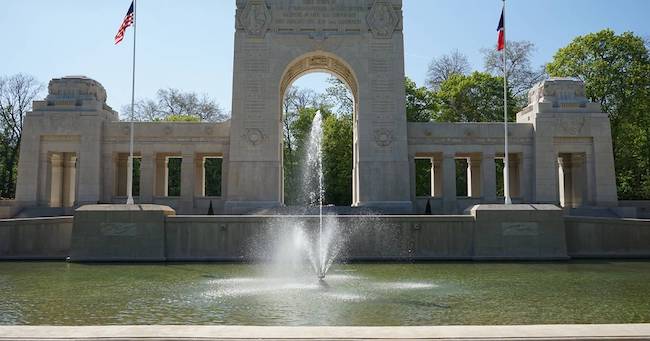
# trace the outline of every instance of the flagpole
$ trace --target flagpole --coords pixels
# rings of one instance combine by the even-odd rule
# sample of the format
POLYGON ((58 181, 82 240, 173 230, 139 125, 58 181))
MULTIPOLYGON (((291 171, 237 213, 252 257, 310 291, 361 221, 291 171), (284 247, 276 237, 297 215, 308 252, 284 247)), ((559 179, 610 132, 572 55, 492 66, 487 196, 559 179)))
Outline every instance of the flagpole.
POLYGON ((509 186, 509 163, 508 128, 507 94, 507 71, 506 54, 507 48, 505 10, 506 5, 506 1, 503 0, 503 39, 504 43, 503 54, 503 75, 504 97, 504 142, 505 140, 504 149, 504 204, 509 205, 512 203, 510 195, 509 186))
POLYGON ((133 0, 133 47, 132 70, 132 87, 131 106, 130 139, 129 154, 127 172, 127 200, 126 204, 130 205, 134 204, 132 189, 133 189, 133 161, 134 139, 134 115, 135 87, 136 52, 136 37, 137 15, 137 6, 136 4, 137 0, 133 0))

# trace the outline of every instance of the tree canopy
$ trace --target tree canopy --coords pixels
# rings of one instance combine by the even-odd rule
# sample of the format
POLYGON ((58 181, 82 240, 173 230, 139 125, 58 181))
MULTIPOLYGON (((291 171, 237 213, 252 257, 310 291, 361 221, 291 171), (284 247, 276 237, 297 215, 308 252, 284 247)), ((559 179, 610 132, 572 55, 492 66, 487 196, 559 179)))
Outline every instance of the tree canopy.
MULTIPOLYGON (((503 77, 495 77, 489 74, 481 72, 474 72, 468 76, 456 74, 451 76, 447 81, 442 83, 440 89, 436 95, 439 101, 440 109, 436 121, 453 122, 496 122, 503 121, 504 94, 503 96, 503 77)), ((508 106, 508 120, 514 121, 516 110, 515 106, 508 106)), ((513 102, 512 94, 508 91, 508 98, 509 104, 513 102)))
MULTIPOLYGON (((155 99, 144 99, 138 100, 135 104, 135 112, 134 119, 141 121, 198 121, 217 122, 226 120, 228 116, 218 104, 206 94, 200 95, 193 92, 186 92, 173 88, 158 89, 155 99)), ((124 106, 123 111, 128 118, 131 114, 131 110, 130 106, 124 106)))
POLYGON ((25 115, 32 107, 32 101, 36 99, 44 90, 44 86, 37 80, 33 76, 25 74, 16 74, 9 76, 0 76, 0 197, 7 198, 11 198, 15 196, 16 175, 20 145, 23 129, 23 120, 25 115))
POLYGON ((624 199, 650 199, 650 59, 646 41, 630 32, 617 35, 611 30, 606 30, 577 37, 569 44, 557 52, 546 68, 550 76, 564 76, 577 77, 585 82, 587 98, 600 104, 603 110, 609 114, 611 123, 619 198, 624 199))

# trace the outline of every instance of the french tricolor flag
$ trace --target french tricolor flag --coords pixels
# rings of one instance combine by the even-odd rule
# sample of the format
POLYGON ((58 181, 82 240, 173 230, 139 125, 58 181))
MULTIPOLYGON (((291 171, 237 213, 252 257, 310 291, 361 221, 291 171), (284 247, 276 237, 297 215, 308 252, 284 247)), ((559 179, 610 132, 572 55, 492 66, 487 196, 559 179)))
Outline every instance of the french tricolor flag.
POLYGON ((504 14, 504 10, 506 9, 502 9, 502 11, 499 23, 497 28, 498 34, 497 52, 498 51, 502 51, 505 47, 505 35, 504 14))

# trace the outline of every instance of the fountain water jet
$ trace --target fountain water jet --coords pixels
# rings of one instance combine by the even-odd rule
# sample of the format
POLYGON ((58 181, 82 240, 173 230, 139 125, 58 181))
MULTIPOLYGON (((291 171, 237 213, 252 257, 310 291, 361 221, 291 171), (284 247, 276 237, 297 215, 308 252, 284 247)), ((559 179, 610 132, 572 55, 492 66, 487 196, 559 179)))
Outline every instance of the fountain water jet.
POLYGON ((319 109, 313 119, 306 151, 306 160, 304 172, 304 183, 303 189, 309 194, 308 203, 309 205, 317 204, 319 208, 318 247, 316 254, 316 264, 315 264, 317 276, 320 280, 324 280, 327 269, 326 267, 327 261, 327 251, 323 244, 323 202, 324 190, 322 154, 322 140, 323 136, 322 123, 322 116, 319 109), (318 182, 315 185, 314 180, 318 182))

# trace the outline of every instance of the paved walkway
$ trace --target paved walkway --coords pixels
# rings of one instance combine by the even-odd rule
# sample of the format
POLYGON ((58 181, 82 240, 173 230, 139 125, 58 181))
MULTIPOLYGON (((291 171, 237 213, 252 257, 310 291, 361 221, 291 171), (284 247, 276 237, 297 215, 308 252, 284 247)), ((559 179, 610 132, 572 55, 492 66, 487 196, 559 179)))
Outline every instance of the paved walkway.
POLYGON ((613 324, 609 325, 538 325, 516 326, 443 326, 421 327, 265 327, 243 326, 77 326, 73 327, 61 326, 0 326, 0 340, 148 340, 242 340, 251 339, 274 340, 282 339, 301 340, 313 340, 317 339, 332 340, 412 339, 453 340, 626 340, 650 340, 650 324, 613 324))

